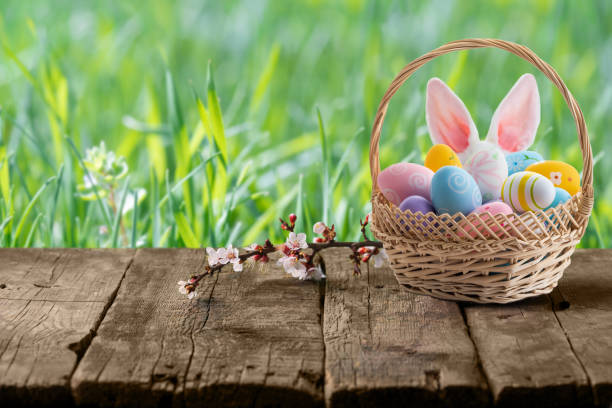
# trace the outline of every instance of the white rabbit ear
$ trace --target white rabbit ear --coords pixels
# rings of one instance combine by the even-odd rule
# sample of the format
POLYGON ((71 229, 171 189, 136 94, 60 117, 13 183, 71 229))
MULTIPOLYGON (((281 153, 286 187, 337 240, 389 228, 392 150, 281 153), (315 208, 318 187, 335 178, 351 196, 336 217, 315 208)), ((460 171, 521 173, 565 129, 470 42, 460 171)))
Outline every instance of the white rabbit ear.
POLYGON ((426 99, 426 119, 432 141, 435 144, 445 144, 451 147, 456 153, 464 153, 468 147, 474 144, 478 141, 478 135, 476 127, 467 109, 461 100, 443 81, 438 78, 433 78, 428 81, 426 99))
POLYGON ((486 140, 499 146, 505 153, 509 153, 524 150, 532 146, 540 120, 540 98, 535 77, 531 74, 524 74, 517 81, 501 102, 493 116, 486 140))

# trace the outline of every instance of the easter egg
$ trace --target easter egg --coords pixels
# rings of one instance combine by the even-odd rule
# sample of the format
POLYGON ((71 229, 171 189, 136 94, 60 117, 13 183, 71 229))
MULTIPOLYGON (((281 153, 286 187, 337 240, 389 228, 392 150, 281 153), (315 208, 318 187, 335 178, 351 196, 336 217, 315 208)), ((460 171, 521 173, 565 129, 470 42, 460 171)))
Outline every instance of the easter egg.
POLYGON ((498 214, 504 214, 508 215, 514 213, 511 207, 505 203, 501 201, 490 201, 474 209, 473 213, 480 214, 487 213, 487 212, 494 216, 498 214))
POLYGON ((454 214, 460 212, 467 214, 482 204, 482 197, 479 189, 473 177, 466 171, 455 166, 444 166, 435 173, 431 181, 431 201, 438 214, 443 213, 454 214))
POLYGON ((431 180, 434 173, 430 169, 418 164, 401 162, 392 165, 383 170, 379 175, 377 180, 380 189, 385 197, 394 204, 399 205, 407 196, 418 195, 430 200, 430 192, 431 180))
POLYGON ((575 195, 580 189, 580 176, 577 170, 572 166, 564 162, 553 160, 548 160, 533 164, 527 167, 526 171, 532 171, 540 174, 548 178, 555 187, 559 187, 567 191, 571 195, 575 195))
POLYGON ((552 202, 555 196, 555 189, 551 181, 545 177, 537 173, 529 171, 522 171, 514 174, 506 178, 502 186, 502 192, 501 196, 502 200, 517 212, 534 211, 548 207, 552 202))
POLYGON ((428 168, 435 172, 441 167, 449 165, 453 165, 458 167, 462 167, 461 163, 457 155, 448 145, 444 144, 436 144, 430 148, 425 158, 424 165, 428 168))
MULTIPOLYGON (((458 233, 459 237, 464 233, 460 230, 462 229, 467 232, 471 237, 478 237, 477 231, 484 236, 487 237, 491 236, 491 232, 499 236, 505 235, 502 231, 492 219, 495 215, 500 214, 510 215, 513 214, 512 208, 505 203, 500 201, 491 201, 476 208, 471 214, 480 214, 480 217, 472 217, 468 220, 463 221, 458 225, 461 227, 458 233)), ((497 222, 503 227, 505 226, 504 222, 497 222)))
POLYGON ((555 196, 552 202, 546 209, 555 207, 560 204, 564 203, 571 199, 571 195, 566 191, 563 189, 559 187, 555 187, 555 196))
POLYGON ((531 165, 540 162, 544 160, 542 156, 538 153, 534 151, 520 151, 509 154, 505 157, 506 159, 508 170, 508 175, 511 175, 517 172, 524 171, 531 165))
POLYGON ((507 164, 504 156, 500 149, 488 143, 479 143, 474 146, 472 153, 464 164, 464 168, 475 180, 481 192, 484 201, 497 200, 501 195, 501 187, 508 174, 507 164))
MULTIPOLYGON (((403 200, 399 207, 402 212, 409 210, 415 215, 411 223, 412 228, 406 227, 408 231, 412 230, 427 234, 432 232, 432 228, 427 225, 426 218, 430 223, 433 219, 432 215, 425 218, 424 214, 436 212, 433 206, 427 199, 420 196, 410 196, 403 200)), ((404 224, 403 219, 400 224, 404 224)))
POLYGON ((430 201, 423 197, 415 195, 406 198, 400 203, 399 208, 402 211, 410 210, 413 213, 421 212, 422 214, 426 214, 429 212, 435 212, 434 208, 430 201))

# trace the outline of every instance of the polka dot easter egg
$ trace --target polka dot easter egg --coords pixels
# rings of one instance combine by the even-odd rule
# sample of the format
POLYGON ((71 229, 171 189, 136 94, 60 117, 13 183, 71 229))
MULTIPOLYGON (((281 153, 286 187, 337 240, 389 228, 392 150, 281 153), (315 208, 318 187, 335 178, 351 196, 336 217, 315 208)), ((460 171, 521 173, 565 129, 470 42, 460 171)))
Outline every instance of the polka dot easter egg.
POLYGON ((577 170, 572 166, 564 162, 553 160, 547 160, 528 166, 526 171, 532 171, 540 174, 548 178, 554 186, 559 187, 565 190, 572 196, 576 194, 580 189, 580 176, 577 170))
POLYGON ((457 155, 448 145, 444 144, 436 144, 430 148, 425 158, 424 165, 428 168, 435 172, 443 166, 452 165, 459 167, 462 167, 461 163, 457 155))
POLYGON ((515 211, 519 213, 527 211, 533 211, 545 209, 553 202, 555 195, 555 189, 552 182, 545 177, 537 173, 529 171, 515 173, 507 178, 502 185, 502 190, 501 199, 515 211))
POLYGON ((430 200, 430 191, 431 181, 434 174, 430 169, 418 164, 401 162, 391 165, 382 171, 379 175, 377 180, 380 189, 385 197, 395 205, 399 205, 407 196, 418 195, 430 200))
POLYGON ((506 159, 508 170, 508 175, 511 175, 517 172, 524 171, 531 165, 540 162, 544 160, 542 156, 538 153, 534 151, 519 151, 507 155, 506 159))
POLYGON ((431 181, 431 201, 438 214, 443 213, 454 214, 460 212, 467 214, 482 204, 482 197, 479 189, 473 177, 466 171, 455 166, 444 166, 435 173, 431 181))
POLYGON ((508 174, 506 160, 502 152, 496 147, 488 143, 480 142, 473 147, 473 152, 464 165, 465 170, 473 176, 481 192, 483 201, 497 200, 501 195, 501 187, 508 174))

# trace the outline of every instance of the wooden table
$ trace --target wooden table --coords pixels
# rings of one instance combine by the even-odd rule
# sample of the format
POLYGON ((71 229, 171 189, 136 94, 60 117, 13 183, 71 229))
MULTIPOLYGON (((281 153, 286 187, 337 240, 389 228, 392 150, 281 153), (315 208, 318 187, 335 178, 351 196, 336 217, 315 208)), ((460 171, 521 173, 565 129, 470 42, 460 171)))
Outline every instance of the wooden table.
POLYGON ((204 250, 170 249, 107 250, 53 249, 0 249, 0 405, 115 406, 286 406, 291 408, 328 405, 333 407, 398 406, 537 406, 612 406, 612 250, 578 250, 554 294, 504 306, 461 305, 409 293, 398 285, 389 267, 364 269, 361 277, 354 277, 345 249, 326 250, 321 254, 329 278, 323 284, 293 280, 274 261, 264 266, 246 267, 242 274, 226 270, 203 281, 199 296, 191 302, 178 292, 176 282, 202 269, 206 262, 204 250))

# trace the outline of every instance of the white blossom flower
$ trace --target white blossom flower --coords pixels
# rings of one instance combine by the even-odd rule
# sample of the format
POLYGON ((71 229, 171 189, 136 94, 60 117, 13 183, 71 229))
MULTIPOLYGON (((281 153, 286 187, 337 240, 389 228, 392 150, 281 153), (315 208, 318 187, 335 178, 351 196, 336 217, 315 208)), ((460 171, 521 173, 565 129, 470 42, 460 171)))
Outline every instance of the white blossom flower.
POLYGON ((323 222, 319 221, 320 222, 315 223, 313 227, 313 232, 317 234, 323 234, 327 227, 323 222))
POLYGON ((308 279, 311 279, 315 281, 320 281, 321 279, 325 279, 326 277, 323 273, 320 265, 315 265, 317 266, 312 267, 307 271, 308 275, 308 279))
POLYGON ((206 251, 208 256, 208 260, 209 264, 211 267, 216 265, 220 263, 220 259, 218 251, 213 248, 207 246, 206 251))
POLYGON ((306 241, 306 234, 302 233, 297 234, 294 232, 290 232, 290 233, 286 241, 286 246, 291 250, 295 250, 304 249, 308 247, 308 245, 306 241))
POLYGON ((278 260, 278 263, 282 265, 286 272, 298 279, 303 280, 307 278, 307 271, 305 265, 301 262, 299 260, 296 256, 284 256, 278 260))
POLYGON ((241 261, 239 257, 239 251, 237 248, 233 248, 231 244, 230 244, 225 251, 226 251, 225 256, 228 262, 230 262, 233 266, 233 270, 238 272, 243 270, 243 267, 241 261))
POLYGON ((562 182, 562 173, 560 172, 551 172, 550 175, 550 179, 554 185, 560 185, 562 182))
MULTIPOLYGON (((374 260, 374 266, 377 268, 382 267, 384 264, 388 259, 388 257, 384 249, 380 248, 376 254, 372 256, 373 262, 374 260)), ((372 247, 370 247, 374 250, 376 248, 372 247)))
POLYGON ((188 281, 184 281, 180 280, 182 281, 178 281, 179 288, 179 292, 184 295, 187 295, 188 299, 193 299, 196 295, 197 297, 197 291, 192 289, 191 290, 186 287, 192 283, 188 281))

